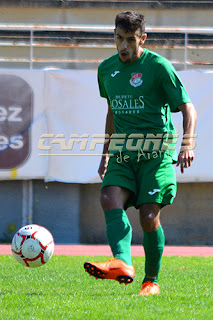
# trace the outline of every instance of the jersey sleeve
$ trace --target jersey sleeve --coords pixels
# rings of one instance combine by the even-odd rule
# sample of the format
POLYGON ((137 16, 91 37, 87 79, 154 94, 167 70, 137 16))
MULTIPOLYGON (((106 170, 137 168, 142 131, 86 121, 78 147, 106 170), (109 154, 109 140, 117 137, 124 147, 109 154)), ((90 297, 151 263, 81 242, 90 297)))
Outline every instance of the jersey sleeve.
POLYGON ((100 67, 99 65, 98 72, 98 81, 100 96, 107 99, 109 105, 109 99, 105 89, 103 78, 101 72, 100 67))
POLYGON ((180 111, 178 108, 180 105, 191 101, 185 88, 183 84, 177 74, 176 71, 169 61, 166 61, 160 64, 160 83, 161 87, 165 100, 166 103, 168 103, 172 112, 176 112, 180 111))

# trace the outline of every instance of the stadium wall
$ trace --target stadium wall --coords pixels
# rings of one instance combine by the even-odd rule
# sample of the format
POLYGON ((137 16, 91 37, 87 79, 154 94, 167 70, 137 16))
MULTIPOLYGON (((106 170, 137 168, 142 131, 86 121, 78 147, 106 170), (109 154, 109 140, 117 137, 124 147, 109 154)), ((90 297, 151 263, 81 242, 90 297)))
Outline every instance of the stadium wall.
MULTIPOLYGON (((39 27, 48 25, 63 26, 61 25, 84 26, 88 25, 97 26, 113 26, 115 15, 121 11, 127 9, 127 7, 115 6, 96 7, 86 6, 79 7, 75 6, 71 7, 55 6, 46 7, 42 6, 42 1, 37 1, 37 6, 33 6, 34 1, 20 1, 15 7, 13 0, 13 6, 3 6, 7 1, 0 1, 0 25, 14 24, 21 25, 27 24, 34 25, 39 27)), ((33 68, 44 68, 48 66, 60 68, 69 68, 82 69, 91 67, 91 63, 86 63, 80 65, 76 60, 80 59, 81 61, 87 59, 102 60, 114 53, 115 49, 109 46, 94 48, 94 43, 89 47, 85 47, 76 40, 76 45, 70 45, 73 44, 69 34, 63 35, 67 42, 63 46, 63 41, 57 45, 48 40, 48 33, 45 34, 46 42, 38 41, 34 41, 33 52, 33 68), (75 62, 69 62, 72 58, 75 62)), ((212 27, 212 17, 213 7, 200 6, 199 9, 195 7, 186 8, 181 6, 172 10, 167 7, 156 8, 149 6, 144 6, 140 5, 138 10, 145 15, 148 27, 201 27, 212 27)), ((22 43, 20 39, 20 34, 11 31, 7 42, 4 38, 5 33, 1 33, 0 40, 1 47, 0 60, 0 67, 17 68, 29 68, 30 64, 28 61, 30 56, 29 33, 25 32, 22 43)), ((203 63, 202 68, 208 68, 212 63, 212 38, 207 35, 201 37, 204 41, 202 47, 202 53, 197 41, 201 36, 197 35, 196 40, 191 39, 187 51, 187 59, 194 64, 189 64, 186 68, 199 68, 200 61, 203 63)), ((186 36, 183 32, 179 34, 180 39, 171 39, 166 42, 166 46, 158 47, 158 41, 152 42, 155 51, 172 61, 177 70, 183 70, 186 51, 184 49, 184 45, 179 40, 186 36)), ((131 2, 126 2, 130 9, 136 9, 131 7, 131 2)), ((36 35, 39 38, 38 29, 36 35)), ((155 40, 159 40, 157 36, 155 40)))
MULTIPOLYGON (((0 19, 1 23, 17 23, 24 24, 22 23, 37 24, 52 24, 56 25, 64 24, 87 25, 87 24, 94 25, 114 25, 115 15, 119 12, 126 10, 128 8, 117 7, 119 8, 106 6, 105 8, 91 7, 84 8, 72 7, 63 8, 51 7, 39 7, 3 6, 0 0, 0 19)), ((156 8, 157 9, 149 8, 133 8, 145 15, 148 26, 201 26, 212 26, 212 14, 213 6, 201 8, 202 6, 198 9, 193 7, 187 10, 184 8, 177 8, 173 10, 166 8, 162 9, 156 8)), ((130 4, 128 9, 133 9, 130 4)))
MULTIPOLYGON (((166 242, 167 245, 213 245, 213 232, 212 228, 213 222, 212 212, 213 198, 213 183, 178 183, 178 192, 173 204, 166 207, 162 210, 161 221, 165 232, 166 242)), ((106 243, 105 222, 103 213, 99 203, 100 185, 81 185, 81 217, 80 221, 81 225, 81 243, 106 243)), ((133 228, 133 244, 141 244, 143 236, 139 222, 138 210, 130 207, 127 211, 128 216, 133 228)))
MULTIPOLYGON (((26 222, 29 224, 33 222, 44 226, 52 232, 56 243, 61 244, 79 243, 86 244, 107 244, 104 215, 99 201, 101 184, 68 184, 56 182, 46 183, 41 180, 33 180, 33 201, 32 205, 33 213, 31 218, 26 222)), ((161 221, 164 228, 167 245, 213 245, 213 233, 212 229, 213 221, 212 213, 213 201, 213 183, 178 183, 178 191, 176 199, 172 205, 166 207, 162 210, 161 221)), ((10 243, 12 237, 15 231, 22 226, 22 190, 22 181, 0 181, 0 205, 1 203, 0 216, 1 221, 0 230, 0 243, 10 243)), ((133 244, 141 244, 143 236, 139 224, 138 211, 133 208, 128 208, 127 213, 133 228, 133 244)))

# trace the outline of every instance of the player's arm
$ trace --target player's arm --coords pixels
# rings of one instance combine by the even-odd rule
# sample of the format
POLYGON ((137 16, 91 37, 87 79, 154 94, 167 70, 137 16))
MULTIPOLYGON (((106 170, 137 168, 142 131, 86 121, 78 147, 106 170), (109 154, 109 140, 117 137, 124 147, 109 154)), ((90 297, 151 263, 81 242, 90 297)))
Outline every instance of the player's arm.
POLYGON ((179 166, 180 164, 181 173, 184 173, 184 168, 186 168, 190 167, 192 162, 194 159, 194 137, 195 127, 197 119, 197 114, 195 109, 192 103, 187 103, 183 104, 178 107, 181 111, 183 116, 183 138, 180 151, 178 158, 177 166, 179 166))
MULTIPOLYGON (((103 180, 107 167, 109 159, 109 147, 110 139, 109 141, 105 143, 103 149, 103 153, 99 167, 98 172, 98 173, 102 180, 103 180)), ((105 130, 105 134, 106 134, 110 136, 115 132, 114 123, 113 114, 110 106, 108 106, 108 111, 106 119, 105 130)))

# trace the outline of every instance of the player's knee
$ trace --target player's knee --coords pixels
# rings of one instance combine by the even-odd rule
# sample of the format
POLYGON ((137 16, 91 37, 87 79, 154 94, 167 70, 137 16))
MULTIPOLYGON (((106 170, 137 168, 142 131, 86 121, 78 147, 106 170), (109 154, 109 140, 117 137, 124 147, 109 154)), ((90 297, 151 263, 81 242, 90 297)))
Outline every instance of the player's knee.
POLYGON ((141 226, 144 231, 151 232, 155 230, 160 226, 160 222, 158 218, 155 214, 151 212, 152 213, 146 214, 140 213, 140 220, 141 226))
POLYGON ((154 213, 150 213, 148 214, 140 214, 140 218, 143 224, 151 225, 153 222, 155 218, 156 217, 154 213))
POLYGON ((104 211, 105 212, 112 209, 114 206, 115 208, 115 205, 112 197, 106 192, 102 191, 101 195, 100 200, 101 205, 104 211))
POLYGON ((103 209, 105 208, 107 201, 107 197, 102 191, 100 198, 100 202, 103 209))

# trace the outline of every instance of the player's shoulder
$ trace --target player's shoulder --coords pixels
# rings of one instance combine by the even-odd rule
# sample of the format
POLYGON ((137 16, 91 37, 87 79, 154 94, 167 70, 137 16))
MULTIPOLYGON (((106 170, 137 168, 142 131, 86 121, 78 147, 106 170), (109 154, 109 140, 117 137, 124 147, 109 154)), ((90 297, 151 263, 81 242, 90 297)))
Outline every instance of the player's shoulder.
POLYGON ((150 61, 148 62, 154 66, 154 67, 158 68, 164 67, 169 68, 173 68, 171 62, 167 59, 159 54, 150 50, 146 49, 146 59, 150 61))
POLYGON ((111 72, 111 70, 115 70, 114 69, 117 64, 119 60, 119 58, 118 53, 115 54, 109 57, 102 61, 98 68, 99 73, 111 72))

